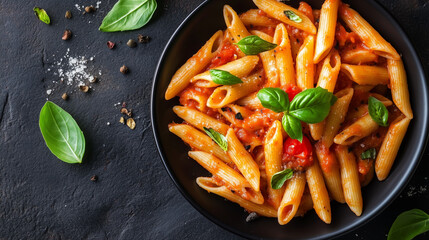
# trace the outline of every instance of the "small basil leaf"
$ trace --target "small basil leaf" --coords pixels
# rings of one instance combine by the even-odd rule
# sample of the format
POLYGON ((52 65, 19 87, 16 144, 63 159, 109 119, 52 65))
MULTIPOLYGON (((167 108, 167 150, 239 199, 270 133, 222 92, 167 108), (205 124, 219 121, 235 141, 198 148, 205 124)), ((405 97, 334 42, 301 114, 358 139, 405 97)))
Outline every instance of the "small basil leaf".
POLYGON ((388 126, 388 111, 387 109, 382 102, 375 98, 371 96, 368 100, 368 110, 371 117, 375 122, 381 126, 385 127, 388 126))
POLYGON ((39 126, 46 144, 52 153, 61 160, 68 163, 81 163, 85 150, 85 139, 83 133, 76 122, 70 114, 52 102, 47 101, 41 110, 39 120, 39 126))
POLYGON ((293 170, 291 169, 285 169, 285 170, 275 173, 272 177, 270 183, 271 181, 271 188, 274 189, 279 189, 283 186, 285 182, 293 177, 293 170))
POLYGON ((302 22, 302 19, 294 12, 290 10, 286 10, 285 12, 284 10, 284 13, 290 20, 295 22, 298 23, 302 22))
POLYGON ((297 119, 292 116, 285 114, 284 115, 282 119, 282 123, 283 127, 290 138, 295 139, 296 139, 301 142, 303 138, 302 127, 301 121, 297 119))
POLYGON ((257 96, 261 103, 263 107, 267 108, 273 111, 278 113, 281 112, 288 111, 289 107, 289 100, 288 95, 286 92, 279 88, 262 88, 257 94, 257 96))
POLYGON ((243 81, 239 78, 236 76, 232 74, 227 71, 215 69, 211 69, 209 72, 212 80, 214 83, 222 85, 232 85, 240 83, 243 83, 243 81))
POLYGON ((119 0, 113 7, 103 20, 101 26, 100 24, 99 30, 105 32, 111 32, 133 30, 138 29, 142 27, 149 22, 153 15, 157 7, 157 3, 156 0, 119 0))
POLYGON ((255 35, 251 35, 246 37, 242 39, 237 43, 235 43, 240 49, 241 51, 247 55, 256 55, 262 52, 268 51, 274 49, 277 45, 264 40, 259 37, 255 35))
POLYGON ((45 10, 38 7, 34 7, 33 10, 34 11, 36 16, 43 22, 47 24, 50 24, 50 18, 46 11, 45 10))
POLYGON ((312 124, 321 122, 328 116, 332 102, 336 101, 336 97, 330 92, 320 87, 305 90, 295 96, 290 105, 289 114, 295 117, 304 122, 312 124))
POLYGON ((373 148, 366 150, 367 151, 361 153, 361 159, 376 159, 377 153, 376 154, 376 149, 374 148, 373 148))
POLYGON ((425 232, 429 231, 429 215, 423 211, 419 209, 411 209, 413 210, 406 211, 400 214, 396 219, 392 225, 389 231, 388 235, 387 240, 411 240, 416 236, 425 232))
POLYGON ((226 137, 220 133, 211 128, 208 128, 204 127, 204 130, 209 137, 213 139, 224 151, 227 151, 228 149, 228 143, 226 137))

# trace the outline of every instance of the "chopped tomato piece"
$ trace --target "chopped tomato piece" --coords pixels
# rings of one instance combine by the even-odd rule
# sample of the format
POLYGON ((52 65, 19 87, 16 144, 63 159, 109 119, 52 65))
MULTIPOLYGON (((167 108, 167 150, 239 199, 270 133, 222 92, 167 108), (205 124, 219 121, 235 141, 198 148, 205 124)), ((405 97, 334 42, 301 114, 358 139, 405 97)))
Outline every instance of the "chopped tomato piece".
POLYGON ((285 139, 284 146, 283 151, 284 151, 282 160, 286 167, 301 171, 308 167, 312 165, 313 161, 313 155, 312 146, 310 142, 306 136, 303 136, 303 141, 301 142, 295 139, 289 138, 285 139))
POLYGON ((293 84, 288 84, 281 88, 288 94, 289 100, 290 101, 292 101, 295 96, 302 91, 301 90, 298 86, 297 86, 293 84))

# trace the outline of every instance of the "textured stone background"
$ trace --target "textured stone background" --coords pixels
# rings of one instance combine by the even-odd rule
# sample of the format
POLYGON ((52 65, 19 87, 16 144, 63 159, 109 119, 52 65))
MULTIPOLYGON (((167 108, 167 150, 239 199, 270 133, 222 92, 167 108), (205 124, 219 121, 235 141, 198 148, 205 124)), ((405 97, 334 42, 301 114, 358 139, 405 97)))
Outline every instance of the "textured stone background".
MULTIPOLYGON (((102 33, 97 30, 103 18, 117 0, 102 0, 96 13, 82 15, 74 5, 96 5, 96 0, 79 0, 69 1, 47 0, 30 1, 0 0, 0 239, 234 239, 240 238, 220 228, 203 217, 181 196, 169 178, 158 156, 150 126, 149 98, 155 66, 167 41, 179 24, 203 0, 158 0, 158 8, 151 22, 140 30, 121 33, 102 33), (87 140, 87 154, 84 164, 78 165, 65 164, 54 157, 46 147, 38 128, 38 114, 47 98, 58 104, 74 116, 84 132, 87 140), (96 73, 101 70, 100 82, 92 85, 92 91, 87 94, 77 91, 76 87, 58 83, 59 78, 52 73, 59 68, 53 64, 64 55, 68 47, 72 56, 94 57, 94 61, 88 64, 90 71, 96 73), (137 127, 133 131, 117 122, 120 116, 118 102, 124 102, 134 111, 137 127), (124 45, 129 38, 136 38, 139 33, 151 36, 152 42, 132 49, 124 45), (53 20, 49 26, 37 20, 32 11, 33 6, 45 8, 53 20), (72 30, 73 38, 69 41, 61 41, 61 35, 66 28, 72 30), (124 76, 118 70, 123 63, 130 67, 130 74, 124 76), (108 40, 118 42, 116 49, 110 50, 105 46, 108 40), (69 20, 63 17, 66 10, 72 10, 73 18, 69 20), (66 102, 61 99, 62 92, 68 92, 71 98, 66 102), (100 177, 98 182, 89 181, 92 175, 100 177), (53 93, 47 95, 49 88, 53 93)), ((398 199, 380 215, 359 229, 339 239, 383 239, 395 217, 402 211, 415 207, 429 211, 428 171, 429 165, 426 153, 415 176, 398 199)), ((427 72, 429 68, 428 26, 429 4, 427 0, 379 0, 405 30, 415 47, 427 72)), ((419 239, 428 238, 428 233, 419 239)))

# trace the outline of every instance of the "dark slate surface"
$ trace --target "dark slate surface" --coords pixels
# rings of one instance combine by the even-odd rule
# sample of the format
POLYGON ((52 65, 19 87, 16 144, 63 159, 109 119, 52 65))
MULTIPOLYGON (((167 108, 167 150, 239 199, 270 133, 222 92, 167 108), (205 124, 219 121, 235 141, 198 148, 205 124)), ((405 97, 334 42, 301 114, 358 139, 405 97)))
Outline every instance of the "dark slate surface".
MULTIPOLYGON (((232 239, 241 239, 213 224, 192 208, 180 194, 168 177, 158 155, 150 127, 149 104, 150 91, 155 67, 165 44, 178 25, 203 0, 158 0, 159 7, 151 22, 140 30, 121 33, 101 33, 97 29, 103 17, 114 4, 114 0, 102 0, 96 13, 82 15, 74 5, 97 5, 95 0, 79 0, 69 1, 47 0, 30 1, 0 0, 0 234, 0 239, 232 239), (65 164, 54 157, 45 145, 38 128, 38 114, 47 98, 57 103, 73 115, 85 134, 87 142, 87 153, 85 163, 80 165, 65 164), (52 73, 62 66, 54 65, 66 52, 68 47, 72 56, 95 57, 88 65, 89 72, 96 74, 101 70, 100 83, 91 84, 92 91, 87 94, 77 91, 77 85, 69 86, 58 82, 59 78, 52 73), (120 116, 118 102, 124 102, 134 111, 137 127, 133 131, 117 122, 120 116), (132 49, 124 45, 129 38, 136 38, 139 33, 151 36, 152 42, 132 49), (45 8, 53 19, 49 26, 37 20, 32 11, 35 5, 45 8), (74 32, 71 41, 61 41, 61 35, 66 28, 74 32), (124 76, 118 70, 124 63, 131 69, 130 74, 124 76), (118 43, 114 50, 110 50, 105 46, 108 39, 118 43), (66 10, 72 10, 73 18, 69 20, 63 17, 66 10), (66 102, 61 99, 62 92, 68 92, 71 98, 66 102), (89 181, 94 174, 100 179, 96 182, 89 181), (47 90, 53 90, 48 96, 47 90)), ((429 193, 426 189, 428 184, 429 153, 427 151, 416 174, 399 198, 379 216, 359 229, 338 239, 383 239, 395 217, 402 211, 415 207, 428 211, 429 193)), ((429 3, 424 0, 379 0, 381 4, 397 19, 413 43, 427 72, 429 65, 428 29, 429 3)))

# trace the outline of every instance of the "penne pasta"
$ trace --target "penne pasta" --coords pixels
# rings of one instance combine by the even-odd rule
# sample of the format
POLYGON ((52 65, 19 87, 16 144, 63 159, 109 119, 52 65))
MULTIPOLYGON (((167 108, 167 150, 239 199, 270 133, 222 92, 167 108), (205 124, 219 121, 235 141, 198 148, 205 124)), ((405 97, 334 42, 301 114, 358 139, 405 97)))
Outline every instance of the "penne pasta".
POLYGON ((361 85, 374 85, 383 84, 385 85, 389 83, 389 75, 387 69, 383 67, 374 66, 360 65, 356 65, 342 64, 340 70, 351 80, 361 85))
POLYGON ((379 125, 373 120, 369 114, 366 114, 355 122, 346 128, 341 132, 335 136, 334 141, 336 144, 343 145, 350 145, 367 136, 378 129, 379 125))
POLYGON ((262 14, 260 14, 258 9, 250 9, 240 15, 240 18, 243 24, 247 27, 255 26, 266 27, 271 27, 275 28, 278 23, 278 21, 262 14))
POLYGON ((225 151, 222 150, 210 137, 191 126, 186 124, 169 124, 169 131, 173 133, 182 139, 185 143, 189 144, 192 148, 197 150, 209 152, 226 163, 233 163, 225 151))
POLYGON ((399 116, 390 126, 388 130, 387 134, 381 146, 375 162, 375 170, 378 180, 382 181, 386 179, 390 171, 397 154, 411 119, 401 116, 399 116))
POLYGON ((241 39, 250 35, 245 26, 238 15, 237 14, 229 5, 225 5, 223 9, 223 13, 225 22, 228 30, 231 34, 234 42, 239 42, 241 39))
POLYGON ((202 188, 211 193, 213 193, 238 204, 245 209, 250 212, 255 212, 259 215, 267 217, 273 217, 273 218, 277 217, 277 211, 269 205, 265 204, 256 204, 250 201, 246 200, 239 196, 231 192, 227 187, 223 186, 218 186, 215 181, 211 178, 203 177, 197 177, 196 183, 202 188))
POLYGON ((317 161, 312 166, 307 169, 305 173, 306 173, 307 184, 312 198, 313 206, 317 214, 321 220, 328 224, 332 223, 331 222, 331 214, 330 199, 325 184, 323 177, 322 172, 317 161))
POLYGON ((357 48, 355 49, 348 49, 344 51, 341 55, 341 58, 342 62, 346 63, 346 64, 359 65, 378 61, 378 55, 377 55, 370 50, 369 50, 362 48, 357 48))
POLYGON ((248 96, 242 98, 237 101, 238 104, 242 106, 245 106, 249 108, 254 110, 263 108, 263 107, 260 101, 257 97, 256 93, 255 93, 248 96))
POLYGON ((273 18, 274 18, 287 24, 302 30, 311 34, 316 34, 316 28, 310 19, 303 13, 281 2, 274 0, 253 0, 256 6, 263 11, 273 18), (291 11, 297 15, 303 21, 297 22, 291 20, 286 16, 285 11, 291 11))
POLYGON ((407 118, 412 119, 413 117, 413 113, 411 107, 408 88, 406 73, 403 64, 402 60, 393 60, 387 59, 387 66, 390 79, 390 85, 392 94, 392 98, 395 104, 398 108, 407 118))
POLYGON ((360 216, 362 213, 363 203, 360 184, 359 179, 358 170, 354 154, 348 151, 348 147, 346 146, 337 145, 335 149, 336 155, 340 165, 341 173, 342 184, 344 192, 345 200, 349 207, 355 214, 356 216, 360 216))
POLYGON ((342 4, 339 10, 339 14, 341 18, 347 25, 350 29, 358 35, 365 45, 371 49, 376 54, 389 59, 399 60, 400 56, 392 46, 392 45, 385 40, 373 27, 354 10, 350 8, 346 4, 342 4))
POLYGON ((280 23, 276 27, 273 39, 273 43, 277 44, 277 47, 275 49, 275 56, 276 66, 278 70, 280 82, 280 86, 285 86, 288 84, 296 84, 295 79, 295 74, 294 65, 292 57, 290 39, 289 41, 288 33, 284 24, 280 23))
MULTIPOLYGON (((246 56, 233 61, 232 61, 224 65, 214 68, 216 69, 226 71, 237 77, 242 78, 248 75, 255 67, 259 61, 259 56, 246 56)), ((197 75, 192 78, 189 82, 196 82, 196 86, 201 87, 215 87, 220 85, 215 83, 214 83, 211 77, 210 70, 205 72, 197 75)))
POLYGON ((189 85, 190 79, 197 74, 203 70, 210 62, 220 49, 222 38, 223 40, 223 35, 222 31, 217 31, 206 43, 202 48, 181 67, 179 68, 173 76, 165 94, 165 99, 169 100, 176 96, 189 85))
POLYGON ((225 135, 229 127, 225 124, 197 110, 191 108, 180 106, 175 106, 174 108, 173 106, 173 111, 181 118, 195 127, 201 130, 203 130, 204 127, 208 128, 212 128, 218 132, 225 135))
POLYGON ((302 198, 306 183, 305 173, 296 172, 292 178, 286 182, 285 191, 280 205, 278 209, 278 221, 280 225, 284 225, 288 223, 295 215, 300 205, 301 199, 302 198))
POLYGON ((306 38, 303 44, 300 49, 296 58, 296 80, 297 86, 303 90, 314 87, 314 79, 315 71, 313 62, 314 44, 314 36, 310 35, 306 37, 306 38))
MULTIPOLYGON (((269 50, 271 51, 261 52, 259 55, 260 58, 263 65, 263 66, 267 80, 265 86, 270 87, 278 87, 279 85, 279 72, 277 68, 276 67, 276 59, 275 55, 274 50, 269 50)), ((273 37, 263 32, 254 30, 250 32, 266 41, 271 42, 273 42, 273 37)))
POLYGON ((240 171, 255 191, 259 192, 260 184, 260 174, 259 167, 253 159, 251 155, 247 152, 235 134, 233 129, 230 128, 227 133, 226 137, 228 144, 228 150, 227 152, 230 158, 235 164, 240 171))
POLYGON ((328 55, 334 43, 335 37, 335 32, 337 20, 337 14, 339 6, 341 2, 340 0, 326 0, 323 4, 321 10, 319 24, 316 41, 315 52, 313 60, 315 64, 319 63, 323 58, 328 55))

